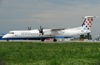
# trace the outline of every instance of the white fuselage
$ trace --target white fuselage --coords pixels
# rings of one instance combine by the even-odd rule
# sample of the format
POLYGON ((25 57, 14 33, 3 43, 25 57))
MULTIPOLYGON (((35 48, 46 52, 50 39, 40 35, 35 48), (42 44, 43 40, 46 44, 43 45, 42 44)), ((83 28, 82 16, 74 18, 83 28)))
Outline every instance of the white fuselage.
POLYGON ((30 40, 37 39, 42 39, 40 40, 44 41, 44 39, 50 38, 54 38, 54 41, 56 41, 56 38, 61 38, 59 37, 64 38, 68 38, 73 37, 79 35, 81 35, 92 32, 90 31, 91 29, 92 24, 93 20, 94 17, 95 19, 95 16, 85 16, 84 19, 85 17, 83 24, 79 27, 68 29, 63 28, 57 29, 43 29, 40 25, 40 29, 28 30, 23 30, 11 31, 2 37, 2 38, 9 39, 13 39, 11 38, 18 39, 32 39, 30 40))
POLYGON ((83 34, 91 32, 89 31, 83 30, 83 28, 81 27, 76 27, 78 28, 66 29, 58 31, 51 31, 51 29, 45 29, 43 30, 44 34, 43 35, 40 33, 39 33, 38 29, 30 30, 21 30, 15 31, 11 31, 2 37, 5 38, 9 38, 7 39, 12 38, 39 38, 43 37, 47 38, 52 37, 52 38, 58 36, 58 37, 61 36, 66 37, 70 37, 78 35, 82 35, 83 34))

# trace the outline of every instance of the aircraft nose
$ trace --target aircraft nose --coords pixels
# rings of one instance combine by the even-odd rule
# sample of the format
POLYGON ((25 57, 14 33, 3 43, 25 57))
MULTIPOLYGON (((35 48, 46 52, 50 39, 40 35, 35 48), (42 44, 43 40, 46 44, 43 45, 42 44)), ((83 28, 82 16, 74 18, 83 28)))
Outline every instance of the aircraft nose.
POLYGON ((5 35, 1 38, 7 38, 9 36, 5 35))

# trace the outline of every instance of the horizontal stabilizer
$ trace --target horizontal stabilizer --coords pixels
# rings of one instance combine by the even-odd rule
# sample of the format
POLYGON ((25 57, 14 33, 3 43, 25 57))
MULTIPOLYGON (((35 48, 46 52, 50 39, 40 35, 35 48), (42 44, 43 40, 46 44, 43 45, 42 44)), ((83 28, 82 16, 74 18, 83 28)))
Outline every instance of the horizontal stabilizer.
POLYGON ((98 16, 83 16, 85 17, 81 17, 86 19, 89 18, 96 18, 98 16))

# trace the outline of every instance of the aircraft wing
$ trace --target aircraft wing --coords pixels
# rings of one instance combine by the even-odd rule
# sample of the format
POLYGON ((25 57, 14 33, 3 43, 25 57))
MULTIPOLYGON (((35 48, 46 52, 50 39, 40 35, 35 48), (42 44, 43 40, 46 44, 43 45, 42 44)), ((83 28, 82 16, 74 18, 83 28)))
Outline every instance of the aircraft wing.
POLYGON ((57 35, 63 34, 63 31, 61 31, 67 29, 65 28, 61 28, 57 29, 51 29, 52 36, 53 34, 54 36, 57 35))
POLYGON ((67 29, 65 28, 61 28, 57 29, 51 29, 51 31, 59 31, 67 29))
POLYGON ((44 36, 52 36, 61 35, 65 32, 62 31, 66 29, 67 28, 60 28, 58 29, 44 29, 44 36))

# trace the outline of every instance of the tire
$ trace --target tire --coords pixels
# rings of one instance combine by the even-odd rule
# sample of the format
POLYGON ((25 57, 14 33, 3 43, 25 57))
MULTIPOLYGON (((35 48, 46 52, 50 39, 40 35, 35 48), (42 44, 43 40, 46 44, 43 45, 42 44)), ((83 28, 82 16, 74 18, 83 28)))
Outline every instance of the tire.
POLYGON ((57 42, 57 39, 53 39, 54 42, 57 42))
POLYGON ((6 40, 9 41, 9 39, 6 40))
POLYGON ((41 39, 41 40, 43 43, 45 39, 41 39))

